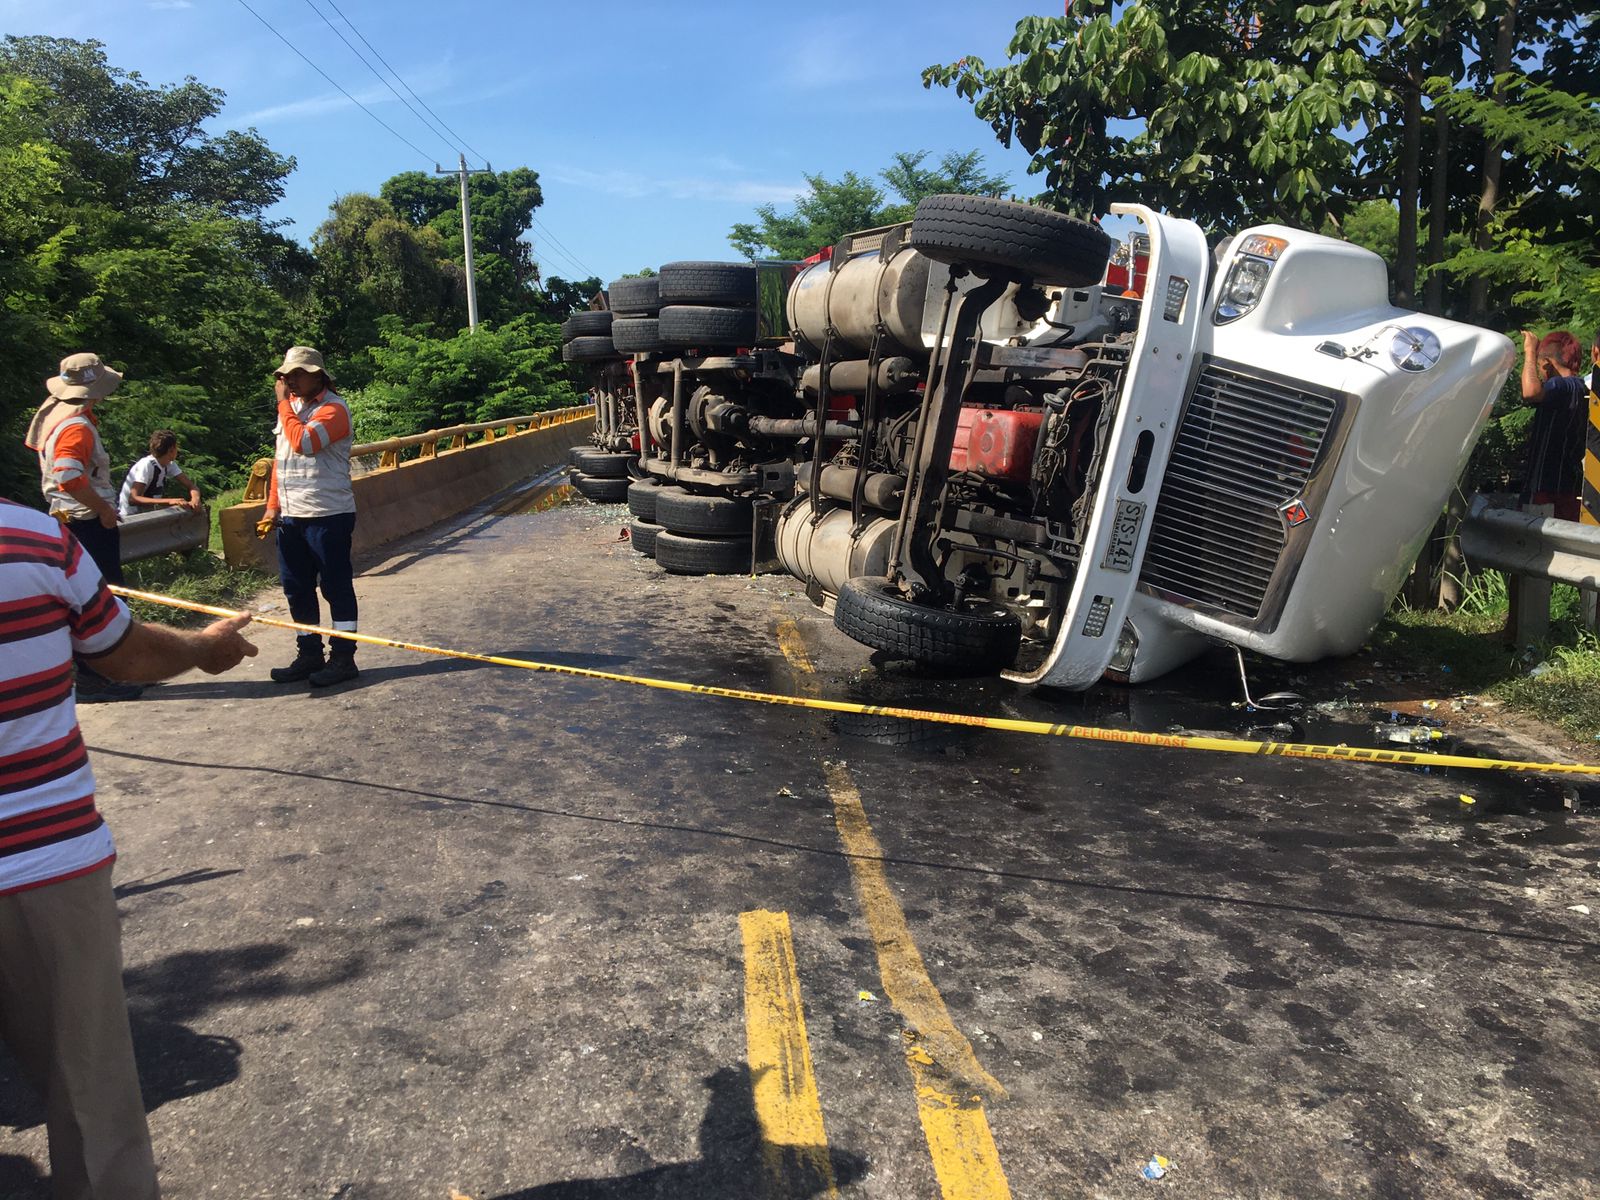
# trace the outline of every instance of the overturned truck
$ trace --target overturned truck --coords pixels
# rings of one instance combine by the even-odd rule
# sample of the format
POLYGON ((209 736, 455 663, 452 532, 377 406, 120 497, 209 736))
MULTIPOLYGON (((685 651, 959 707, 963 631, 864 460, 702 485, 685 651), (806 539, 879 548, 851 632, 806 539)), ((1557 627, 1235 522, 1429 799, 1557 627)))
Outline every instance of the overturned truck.
POLYGON ((666 263, 655 278, 619 280, 609 288, 610 312, 577 314, 566 356, 594 364, 598 444, 575 449, 578 487, 594 499, 628 501, 635 548, 682 574, 787 570, 848 636, 883 653, 951 673, 1000 673, 1024 683, 1086 689, 1104 676, 1136 682, 1164 674, 1219 641, 1294 662, 1353 651, 1366 639, 1397 591, 1470 453, 1513 358, 1508 340, 1485 330, 1392 307, 1382 260, 1351 244, 1280 225, 1249 227, 1212 251, 1198 225, 1131 204, 1112 210, 1138 226, 1119 247, 1096 225, 1036 207, 979 196, 930 196, 909 223, 854 234, 806 263, 666 263))

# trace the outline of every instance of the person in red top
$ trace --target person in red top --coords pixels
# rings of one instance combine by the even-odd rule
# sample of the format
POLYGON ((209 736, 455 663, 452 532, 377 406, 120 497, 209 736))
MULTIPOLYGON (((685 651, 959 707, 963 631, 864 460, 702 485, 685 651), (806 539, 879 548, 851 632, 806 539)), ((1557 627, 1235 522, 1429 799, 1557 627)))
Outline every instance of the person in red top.
POLYGON ((217 675, 258 651, 240 633, 249 615, 218 621, 199 632, 140 624, 113 594, 77 539, 54 518, 0 499, 0 1039, 45 1101, 54 1196, 77 1200, 155 1200, 160 1194, 134 1059, 123 986, 119 926, 110 878, 116 847, 95 803, 95 781, 74 706, 73 657, 86 657, 112 679, 155 681, 195 668, 217 675))
MULTIPOLYGON (((277 370, 274 462, 263 525, 277 525, 280 577, 293 620, 304 624, 319 625, 318 586, 328 603, 333 630, 357 631, 357 602, 353 584, 352 541, 356 515, 350 469, 351 427, 348 407, 334 388, 321 354, 311 347, 291 346, 277 370)), ((304 633, 297 638, 297 656, 289 666, 272 669, 270 678, 281 683, 308 680, 314 687, 330 686, 357 678, 354 640, 335 639, 325 661, 321 636, 304 633)))

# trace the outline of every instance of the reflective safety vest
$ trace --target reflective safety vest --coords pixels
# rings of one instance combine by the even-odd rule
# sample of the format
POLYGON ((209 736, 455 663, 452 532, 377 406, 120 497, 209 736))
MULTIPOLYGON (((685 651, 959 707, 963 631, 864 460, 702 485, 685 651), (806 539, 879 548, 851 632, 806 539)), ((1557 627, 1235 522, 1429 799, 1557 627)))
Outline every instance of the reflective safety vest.
POLYGON ((111 482, 109 457, 94 422, 86 415, 78 415, 61 421, 49 431, 39 448, 42 490, 51 514, 69 520, 95 519, 97 513, 77 499, 62 485, 78 478, 87 478, 93 490, 109 503, 115 505, 118 496, 111 482), (75 427, 86 427, 92 439, 93 449, 86 463, 77 459, 57 460, 57 445, 64 433, 75 427))
POLYGON ((350 451, 352 442, 347 405, 338 394, 328 389, 314 401, 304 402, 298 413, 307 424, 307 436, 315 443, 327 441, 311 454, 290 443, 281 420, 275 426, 274 489, 280 514, 287 517, 315 517, 354 512, 356 507, 350 472, 350 451), (344 436, 328 441, 326 427, 317 418, 317 414, 330 406, 337 406, 344 436))

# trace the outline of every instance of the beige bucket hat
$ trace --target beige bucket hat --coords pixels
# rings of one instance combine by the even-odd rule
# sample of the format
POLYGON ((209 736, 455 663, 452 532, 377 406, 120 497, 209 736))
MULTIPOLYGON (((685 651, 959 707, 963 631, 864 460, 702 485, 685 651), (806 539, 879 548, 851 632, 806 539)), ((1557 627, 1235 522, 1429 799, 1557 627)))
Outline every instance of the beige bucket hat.
POLYGON ((321 372, 331 383, 333 378, 331 374, 326 368, 322 354, 314 348, 306 346, 292 346, 287 351, 282 362, 274 371, 275 376, 281 377, 297 369, 302 369, 309 372, 321 372))
POLYGON ((101 362, 97 355, 91 352, 79 352, 61 360, 58 375, 47 378, 44 382, 49 395, 56 399, 74 401, 103 399, 113 393, 123 380, 123 376, 101 362))

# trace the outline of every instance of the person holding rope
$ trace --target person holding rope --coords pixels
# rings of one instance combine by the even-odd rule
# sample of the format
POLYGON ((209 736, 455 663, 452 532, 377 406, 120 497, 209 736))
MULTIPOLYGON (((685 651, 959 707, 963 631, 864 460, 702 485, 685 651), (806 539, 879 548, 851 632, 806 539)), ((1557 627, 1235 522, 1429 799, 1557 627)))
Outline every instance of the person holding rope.
MULTIPOLYGON (((328 603, 333 630, 355 632, 358 627, 351 552, 356 513, 350 469, 351 423, 347 405, 335 391, 319 350, 294 345, 276 370, 276 413, 274 461, 262 532, 277 528, 281 583, 294 621, 308 625, 319 625, 318 586, 328 603)), ((355 641, 335 638, 325 660, 321 635, 302 633, 297 636, 297 656, 288 666, 271 669, 272 680, 281 683, 308 680, 313 687, 326 687, 356 679, 355 641)))
POLYGON ((120 934, 110 875, 116 847, 95 803, 95 778, 75 713, 73 657, 88 658, 111 679, 155 681, 195 668, 218 675, 258 652, 240 633, 251 617, 240 613, 195 632, 142 624, 112 592, 76 537, 55 518, 0 499, 0 778, 0 1039, 45 1103, 54 1196, 81 1200, 158 1200, 159 1188, 135 1061, 123 985, 120 934))

